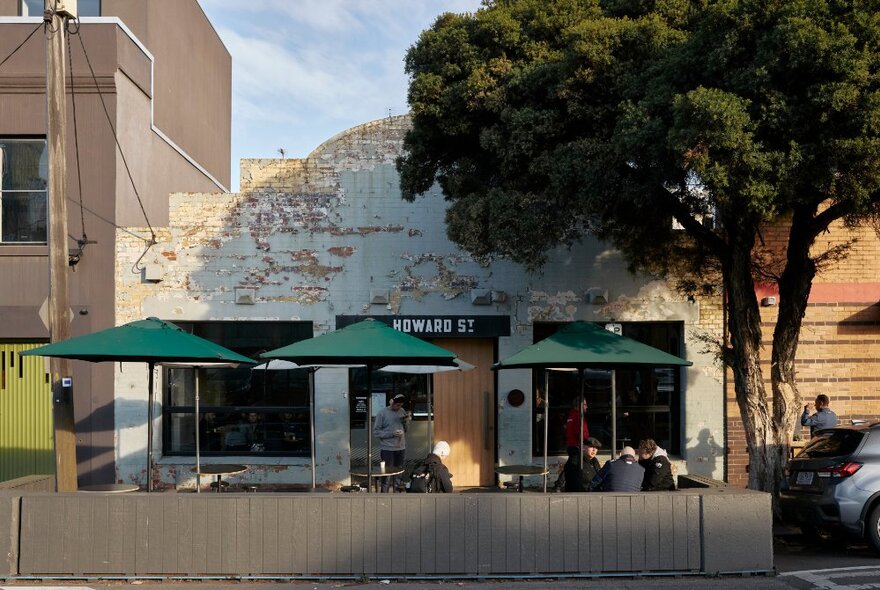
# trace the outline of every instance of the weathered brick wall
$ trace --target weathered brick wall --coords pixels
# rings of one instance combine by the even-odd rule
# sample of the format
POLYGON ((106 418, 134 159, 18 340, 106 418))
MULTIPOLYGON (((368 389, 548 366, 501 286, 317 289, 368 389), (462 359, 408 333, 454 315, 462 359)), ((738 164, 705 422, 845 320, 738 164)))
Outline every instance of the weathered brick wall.
MULTIPOLYGON (((799 390, 805 401, 812 401, 819 392, 830 396, 832 408, 846 425, 852 418, 880 420, 880 394, 877 390, 880 373, 880 241, 871 227, 848 229, 837 223, 829 232, 820 236, 814 249, 814 255, 845 243, 850 244, 846 257, 823 268, 815 280, 802 328, 798 347, 796 368, 799 390)), ((731 484, 746 486, 748 479, 748 458, 743 426, 735 399, 732 376, 728 374, 727 386, 728 480, 731 484)), ((762 368, 768 397, 772 396, 770 380, 770 356, 776 317, 776 307, 763 307, 762 312, 763 345, 762 368)), ((787 226, 766 229, 763 236, 766 249, 778 253, 785 250, 787 226)), ((776 294, 771 286, 761 286, 759 296, 776 294)), ((801 436, 809 437, 809 429, 802 429, 801 436)))

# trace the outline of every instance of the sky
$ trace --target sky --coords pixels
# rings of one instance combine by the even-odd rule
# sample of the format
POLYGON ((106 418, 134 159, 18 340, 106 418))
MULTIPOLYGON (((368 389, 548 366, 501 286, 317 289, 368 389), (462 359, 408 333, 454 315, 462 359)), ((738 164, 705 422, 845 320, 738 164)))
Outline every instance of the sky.
POLYGON ((238 190, 240 158, 280 158, 279 148, 290 158, 305 157, 325 140, 351 127, 390 115, 407 113, 406 93, 408 82, 403 63, 406 50, 416 41, 420 32, 430 27, 438 15, 447 12, 473 12, 480 6, 480 0, 198 0, 232 56, 233 70, 232 143, 232 191, 238 190))

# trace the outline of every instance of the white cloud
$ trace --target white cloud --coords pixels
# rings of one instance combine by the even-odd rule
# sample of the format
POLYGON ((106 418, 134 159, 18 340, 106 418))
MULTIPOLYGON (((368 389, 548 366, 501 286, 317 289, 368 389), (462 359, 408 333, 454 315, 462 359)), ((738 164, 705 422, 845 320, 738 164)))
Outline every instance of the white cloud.
POLYGON ((291 156, 304 156, 321 142, 351 126, 391 114, 402 114, 407 111, 406 94, 408 81, 403 69, 404 52, 442 12, 472 12, 480 6, 480 0, 199 0, 232 56, 234 83, 233 106, 233 171, 237 179, 238 157, 271 156, 278 147, 285 147, 291 156))

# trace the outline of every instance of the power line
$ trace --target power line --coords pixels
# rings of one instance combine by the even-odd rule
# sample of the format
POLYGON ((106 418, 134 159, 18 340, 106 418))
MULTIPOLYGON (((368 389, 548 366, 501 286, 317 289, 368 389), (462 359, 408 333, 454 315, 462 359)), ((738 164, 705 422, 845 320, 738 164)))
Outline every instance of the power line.
MULTIPOLYGON (((78 130, 74 80, 73 73, 73 64, 69 29, 64 32, 67 43, 70 74, 70 84, 72 104, 73 128, 74 133, 75 157, 77 172, 78 189, 81 223, 82 236, 77 241, 81 253, 83 248, 88 242, 84 218, 82 181, 79 146, 78 139, 78 130)), ((76 30, 78 31, 78 25, 76 30)))
POLYGON ((131 171, 115 129, 111 118, 102 92, 83 41, 78 29, 74 34, 78 37, 85 58, 96 89, 100 98, 105 116, 114 138, 115 143, 119 152, 135 195, 151 234, 153 243, 155 244, 155 233, 149 221, 144 205, 133 178, 131 171))
POLYGON ((41 22, 15 49, 0 62, 0 67, 4 64, 24 46, 27 42, 40 28, 44 26, 41 22))

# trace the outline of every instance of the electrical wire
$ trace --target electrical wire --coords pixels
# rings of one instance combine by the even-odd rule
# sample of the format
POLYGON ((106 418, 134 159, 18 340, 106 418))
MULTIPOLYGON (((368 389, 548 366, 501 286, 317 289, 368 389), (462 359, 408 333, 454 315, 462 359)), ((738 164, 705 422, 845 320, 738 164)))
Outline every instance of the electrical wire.
POLYGON ((133 272, 138 273, 142 270, 137 266, 152 246, 157 244, 155 231, 149 221, 144 205, 133 178, 131 171, 115 129, 111 118, 102 92, 83 41, 82 36, 78 29, 70 34, 76 35, 79 40, 82 50, 105 114, 106 119, 109 125, 122 160, 130 182, 150 233, 151 237, 147 242, 147 247, 145 251, 136 262, 133 268, 133 272))
MULTIPOLYGON (((150 243, 151 238, 143 236, 133 232, 126 228, 119 225, 86 206, 82 205, 84 210, 88 212, 101 221, 131 236, 142 240, 146 243, 150 243)), ((77 201, 68 195, 67 200, 72 203, 77 203, 77 201)))
POLYGON ((27 42, 39 29, 43 27, 43 23, 40 23, 15 49, 0 62, 0 68, 4 64, 24 46, 27 42))
MULTIPOLYGON (((75 159, 77 171, 78 191, 80 211, 82 236, 77 241, 81 253, 88 241, 85 225, 83 203, 82 177, 81 172, 80 153, 78 139, 78 133, 75 84, 74 84, 72 55, 70 37, 70 32, 69 27, 65 34, 68 51, 68 58, 70 74, 70 84, 72 104, 73 127, 75 152, 75 159)), ((76 33, 79 28, 77 24, 76 33)))

